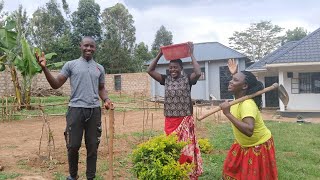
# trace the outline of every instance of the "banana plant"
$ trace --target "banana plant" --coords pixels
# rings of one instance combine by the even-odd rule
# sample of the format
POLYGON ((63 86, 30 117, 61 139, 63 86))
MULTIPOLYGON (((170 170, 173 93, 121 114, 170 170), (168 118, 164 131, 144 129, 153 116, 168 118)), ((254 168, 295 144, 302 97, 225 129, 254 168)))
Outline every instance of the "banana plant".
POLYGON ((20 109, 22 103, 21 100, 21 89, 18 78, 16 69, 14 63, 15 60, 17 56, 19 47, 18 48, 17 37, 18 34, 14 29, 16 25, 15 21, 11 20, 10 21, 6 21, 4 26, 0 28, 0 55, 1 53, 0 62, 0 71, 4 71, 6 67, 7 66, 8 66, 11 74, 12 81, 14 86, 16 99, 19 106, 18 108, 20 109))
MULTIPOLYGON (((18 33, 14 29, 16 25, 14 21, 7 21, 4 27, 0 27, 0 71, 4 71, 6 67, 9 67, 13 83, 15 90, 16 99, 19 106, 18 109, 20 109, 25 106, 28 110, 30 107, 31 92, 32 80, 35 75, 41 72, 41 68, 36 61, 34 54, 37 50, 38 54, 41 51, 37 48, 33 48, 32 50, 26 39, 23 36, 20 41, 17 41, 18 33), (17 74, 17 69, 19 70, 23 78, 22 88, 21 88, 17 74)), ((57 63, 49 63, 47 67, 61 67, 65 62, 59 62, 57 63)), ((57 53, 46 53, 46 59, 49 60, 57 53)))
MULTIPOLYGON (((39 73, 41 73, 42 70, 40 66, 37 62, 34 54, 36 52, 40 53, 40 49, 34 47, 32 51, 30 46, 25 38, 22 38, 21 40, 22 54, 22 58, 18 56, 16 59, 15 64, 18 70, 20 71, 23 78, 23 87, 24 95, 23 99, 26 107, 28 109, 30 109, 31 92, 32 80, 35 75, 39 73)), ((45 55, 46 59, 49 60, 54 56, 57 54, 55 53, 49 53, 45 55)), ((56 63, 55 64, 51 64, 51 66, 55 65, 56 63)))

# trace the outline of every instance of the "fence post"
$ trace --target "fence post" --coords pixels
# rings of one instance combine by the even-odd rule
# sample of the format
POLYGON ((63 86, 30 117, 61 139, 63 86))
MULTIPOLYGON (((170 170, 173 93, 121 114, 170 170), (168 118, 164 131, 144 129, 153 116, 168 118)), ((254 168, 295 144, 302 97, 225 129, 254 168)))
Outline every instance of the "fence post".
POLYGON ((112 103, 111 106, 109 110, 109 134, 110 132, 109 139, 109 144, 108 142, 109 146, 109 176, 111 180, 113 180, 113 149, 114 133, 114 107, 112 103))

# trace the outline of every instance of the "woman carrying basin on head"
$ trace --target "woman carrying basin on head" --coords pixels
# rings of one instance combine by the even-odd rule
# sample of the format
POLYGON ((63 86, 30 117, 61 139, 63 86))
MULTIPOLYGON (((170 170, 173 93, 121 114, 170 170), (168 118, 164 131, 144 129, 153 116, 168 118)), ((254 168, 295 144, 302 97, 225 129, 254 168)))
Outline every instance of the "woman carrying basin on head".
POLYGON ((161 49, 154 61, 150 65, 148 69, 148 74, 154 79, 160 83, 160 84, 165 86, 164 110, 165 120, 165 133, 168 135, 172 133, 176 133, 178 137, 179 141, 187 141, 191 143, 182 149, 181 155, 179 161, 181 163, 194 163, 195 165, 193 171, 190 175, 190 179, 197 179, 201 175, 203 171, 202 166, 202 160, 199 147, 196 140, 195 133, 194 121, 193 116, 193 108, 191 98, 191 86, 196 84, 198 80, 201 75, 200 67, 195 58, 193 54, 193 44, 188 42, 190 49, 193 68, 193 74, 185 76, 181 74, 183 67, 181 59, 171 60, 169 63, 169 75, 159 74, 155 69, 160 58, 163 54, 161 49))

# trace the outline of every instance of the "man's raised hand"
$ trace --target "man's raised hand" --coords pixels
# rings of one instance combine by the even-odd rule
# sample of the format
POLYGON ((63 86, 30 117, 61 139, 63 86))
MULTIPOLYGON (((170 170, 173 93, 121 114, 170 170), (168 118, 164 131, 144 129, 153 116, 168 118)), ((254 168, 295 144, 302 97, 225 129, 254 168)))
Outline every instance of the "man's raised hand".
POLYGON ((45 68, 46 67, 46 63, 45 54, 43 51, 40 56, 37 51, 35 54, 38 64, 42 67, 40 68, 45 68))

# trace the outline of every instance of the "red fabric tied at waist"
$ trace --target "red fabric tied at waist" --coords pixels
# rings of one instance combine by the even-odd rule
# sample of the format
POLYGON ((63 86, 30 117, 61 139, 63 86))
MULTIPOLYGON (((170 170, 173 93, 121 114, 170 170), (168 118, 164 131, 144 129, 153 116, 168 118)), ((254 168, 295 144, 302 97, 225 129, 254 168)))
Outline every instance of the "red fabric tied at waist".
POLYGON ((181 164, 188 163, 192 163, 193 161, 193 157, 191 156, 187 156, 183 154, 182 153, 179 159, 179 163, 181 164))
POLYGON ((165 117, 165 131, 166 135, 168 135, 172 133, 181 123, 183 121, 184 117, 165 117))

